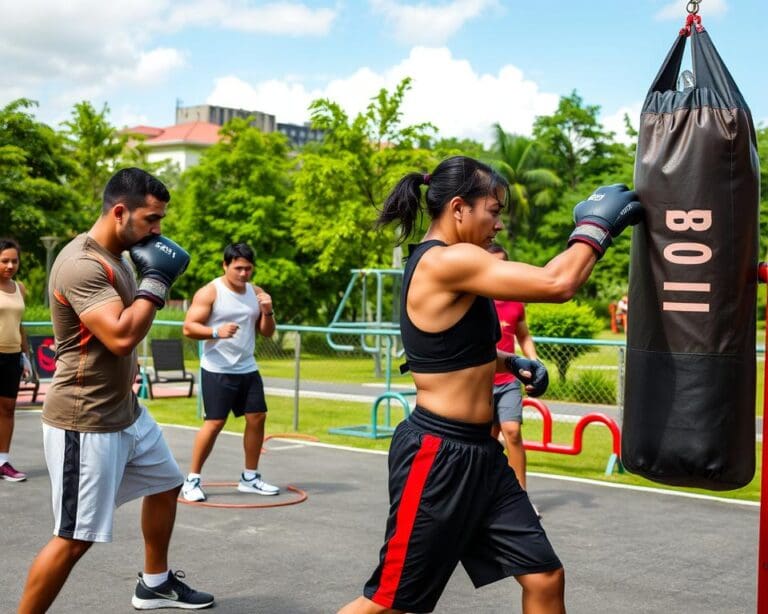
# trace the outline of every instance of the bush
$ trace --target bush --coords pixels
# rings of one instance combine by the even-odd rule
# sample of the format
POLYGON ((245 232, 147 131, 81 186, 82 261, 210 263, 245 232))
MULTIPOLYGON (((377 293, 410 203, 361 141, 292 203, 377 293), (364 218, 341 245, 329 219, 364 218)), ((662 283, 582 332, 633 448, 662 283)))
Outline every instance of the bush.
MULTIPOLYGON (((534 336, 560 338, 591 339, 602 329, 602 325, 592 309, 587 306, 574 303, 567 303, 559 305, 543 304, 532 304, 527 309, 527 320, 530 331, 534 336)), ((568 369, 572 361, 579 356, 593 350, 590 346, 563 343, 553 344, 537 344, 537 353, 544 359, 556 364, 560 381, 565 382, 568 369)))
POLYGON ((551 383, 547 390, 545 397, 547 399, 580 402, 582 403, 616 405, 616 383, 608 377, 601 373, 591 372, 583 372, 573 381, 559 380, 551 383))
POLYGON ((26 305, 22 320, 29 322, 35 321, 36 322, 50 322, 51 320, 50 309, 41 304, 36 304, 32 305, 26 305))

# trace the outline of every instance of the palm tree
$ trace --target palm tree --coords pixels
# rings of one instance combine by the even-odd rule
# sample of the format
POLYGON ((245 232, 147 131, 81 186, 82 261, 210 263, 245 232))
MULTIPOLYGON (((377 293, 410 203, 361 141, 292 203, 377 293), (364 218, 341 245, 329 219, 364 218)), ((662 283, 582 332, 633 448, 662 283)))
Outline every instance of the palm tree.
POLYGON ((505 132, 499 123, 493 125, 495 140, 492 149, 494 155, 493 166, 509 183, 509 220, 507 226, 507 234, 514 244, 514 238, 519 235, 524 222, 530 218, 537 218, 536 211, 543 212, 555 202, 555 192, 562 182, 554 171, 538 166, 540 158, 537 142, 526 137, 505 132))

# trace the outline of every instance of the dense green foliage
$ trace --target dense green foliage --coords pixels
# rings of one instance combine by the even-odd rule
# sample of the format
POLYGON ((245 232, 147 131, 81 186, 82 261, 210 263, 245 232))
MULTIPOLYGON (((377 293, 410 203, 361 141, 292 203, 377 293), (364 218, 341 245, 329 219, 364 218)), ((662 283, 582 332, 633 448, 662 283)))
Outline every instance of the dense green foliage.
MULTIPOLYGON (((204 153, 199 165, 180 173, 172 164, 147 164, 145 145, 118 132, 109 120, 108 106, 96 109, 86 100, 75 105, 68 120, 56 129, 34 119, 35 102, 22 98, 0 108, 0 235, 12 235, 23 244, 21 279, 27 283, 31 304, 42 303, 46 253, 39 237, 50 235, 66 240, 90 227, 98 214, 101 189, 112 172, 122 166, 142 166, 165 181, 173 195, 163 230, 191 251, 192 265, 173 290, 174 298, 191 298, 194 290, 221 272, 222 248, 231 241, 247 241, 257 253, 256 281, 272 294, 282 322, 327 324, 348 281, 350 268, 399 266, 394 245, 398 228, 374 229, 378 208, 398 178, 410 171, 427 172, 448 155, 465 154, 490 162, 511 184, 505 231, 497 237, 515 259, 541 266, 563 249, 572 225, 572 208, 597 186, 617 182, 632 184, 635 144, 625 145, 599 123, 599 106, 587 103, 575 92, 563 97, 554 113, 536 118, 530 137, 507 133, 497 123, 491 147, 468 139, 444 138, 429 124, 403 125, 401 112, 411 84, 407 78, 392 91, 380 90, 362 113, 350 117, 334 100, 315 100, 310 107, 312 124, 325 131, 325 139, 294 153, 280 134, 264 134, 241 119, 222 127, 223 139, 204 153)), ((627 289, 631 231, 619 237, 575 298, 601 311, 627 289)), ((761 255, 768 251, 768 209, 761 207, 761 255)), ((757 128, 759 151, 768 149, 768 127, 757 128)), ((760 164, 762 195, 768 194, 768 164, 760 164)), ((627 121, 627 134, 631 141, 636 135, 627 121)), ((564 336, 590 336, 572 331, 564 336)), ((421 231, 429 220, 421 220, 421 231)))
MULTIPOLYGON (((557 338, 569 338, 586 339, 593 338, 597 332, 603 328, 603 323, 596 318, 592 309, 587 306, 574 303, 567 303, 562 305, 542 304, 532 304, 528 306, 526 318, 531 332, 534 336, 557 338)), ((569 366, 574 359, 591 350, 590 346, 569 344, 539 344, 537 351, 545 361, 550 361, 556 364, 560 381, 565 381, 569 366)))
POLYGON ((313 295, 319 318, 312 323, 326 323, 339 295, 346 285, 352 268, 379 267, 390 268, 393 263, 394 230, 389 229, 379 233, 374 227, 378 208, 395 182, 405 173, 415 170, 425 171, 436 163, 430 151, 418 147, 433 130, 430 125, 401 126, 401 108, 403 99, 410 86, 409 80, 404 80, 391 95, 383 88, 364 111, 352 119, 335 103, 329 100, 317 100, 310 107, 313 125, 326 131, 327 136, 319 146, 309 148, 300 155, 294 177, 294 191, 290 198, 293 240, 307 263, 304 273, 311 281, 313 295))

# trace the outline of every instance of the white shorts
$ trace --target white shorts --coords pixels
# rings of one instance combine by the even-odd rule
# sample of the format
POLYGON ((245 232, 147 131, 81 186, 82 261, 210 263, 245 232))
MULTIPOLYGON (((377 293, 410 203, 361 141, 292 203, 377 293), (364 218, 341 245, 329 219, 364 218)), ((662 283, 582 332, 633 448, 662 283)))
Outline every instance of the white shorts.
POLYGON ((54 534, 66 538, 92 542, 111 542, 114 510, 123 503, 141 497, 171 490, 183 483, 184 478, 155 420, 145 408, 141 406, 141 413, 133 424, 122 431, 105 433, 84 433, 43 425, 45 455, 52 486, 52 503, 55 521, 54 534))

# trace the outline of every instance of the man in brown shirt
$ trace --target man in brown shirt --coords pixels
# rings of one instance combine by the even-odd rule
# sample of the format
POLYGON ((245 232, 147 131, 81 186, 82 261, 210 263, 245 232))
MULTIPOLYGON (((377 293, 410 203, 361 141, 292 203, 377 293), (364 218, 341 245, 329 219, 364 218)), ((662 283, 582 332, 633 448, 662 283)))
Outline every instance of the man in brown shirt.
POLYGON ((52 498, 55 521, 54 536, 32 562, 18 611, 22 614, 44 612, 50 607, 75 564, 94 542, 111 542, 114 509, 123 503, 144 496, 141 521, 145 544, 144 571, 140 574, 131 604, 138 609, 169 607, 196 609, 213 605, 213 595, 197 591, 180 581, 183 572, 171 572, 168 563, 168 548, 175 518, 177 496, 183 477, 154 419, 138 402, 132 387, 136 371, 136 347, 150 329, 156 310, 162 307, 169 287, 186 268, 190 256, 176 244, 160 235, 160 228, 170 196, 162 183, 141 169, 131 168, 116 172, 105 188, 102 214, 88 233, 79 235, 63 248, 52 267, 49 284, 50 305, 57 350, 55 375, 43 407, 45 454, 52 485, 52 498), (141 281, 137 286, 132 268, 122 254, 127 248, 141 281))

